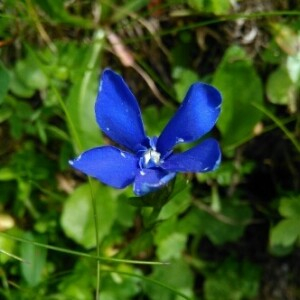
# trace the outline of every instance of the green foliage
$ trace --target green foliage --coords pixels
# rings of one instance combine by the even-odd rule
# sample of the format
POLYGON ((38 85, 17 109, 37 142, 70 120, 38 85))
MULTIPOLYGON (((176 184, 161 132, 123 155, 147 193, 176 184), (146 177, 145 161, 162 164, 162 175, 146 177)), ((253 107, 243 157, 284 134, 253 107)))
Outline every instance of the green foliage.
MULTIPOLYGON (((43 271, 45 267, 46 262, 47 250, 43 248, 39 248, 31 244, 23 243, 20 250, 22 260, 24 261, 21 264, 21 271, 24 278, 30 286, 35 286, 40 283, 43 279, 43 271)), ((39 237, 41 238, 34 237, 32 233, 28 232, 24 233, 24 237, 28 240, 33 240, 44 243, 46 242, 44 237, 39 237)))
POLYGON ((215 272, 209 276, 204 285, 205 293, 205 300, 216 300, 221 299, 228 300, 232 300, 253 299, 257 293, 259 287, 260 273, 260 269, 256 266, 249 262, 245 261, 238 261, 229 258, 221 264, 215 272))
POLYGON ((71 238, 84 247, 88 249, 96 246, 95 231, 95 226, 93 216, 94 213, 91 197, 94 197, 96 205, 96 210, 98 213, 99 220, 98 237, 100 241, 109 233, 116 216, 116 209, 117 205, 113 197, 110 189, 106 187, 98 185, 96 189, 93 189, 87 184, 79 186, 66 201, 65 200, 61 217, 61 225, 67 236, 71 238))
POLYGON ((223 98, 222 113, 218 122, 218 127, 222 134, 223 145, 226 146, 233 144, 238 143, 246 137, 251 135, 255 125, 262 119, 262 113, 253 107, 253 103, 262 104, 263 98, 263 93, 261 80, 257 74, 250 59, 242 48, 235 46, 231 46, 226 52, 214 76, 213 84, 220 89, 223 98))
POLYGON ((228 13, 231 7, 231 2, 233 1, 227 0, 188 0, 188 5, 189 3, 190 7, 201 13, 205 12, 208 13, 215 13, 213 14, 219 15, 228 13))
POLYGON ((71 26, 76 26, 85 28, 92 27, 92 24, 90 20, 87 20, 79 16, 76 16, 69 13, 67 11, 65 8, 65 1, 57 0, 46 0, 44 1, 34 0, 33 3, 43 10, 43 12, 47 14, 51 19, 52 21, 60 23, 65 23, 73 25, 71 26))
MULTIPOLYGON (((239 300, 274 299, 273 282, 278 283, 275 290, 283 297, 297 299, 299 292, 297 264, 300 244, 299 151, 299 90, 300 86, 299 5, 294 1, 236 1, 225 0, 113 1, 7 0, 1 2, 0 43, 1 58, 0 73, 0 298, 7 300, 54 299, 58 300, 169 299, 239 300), (147 133, 151 136, 158 136, 182 101, 190 85, 197 81, 211 83, 220 89, 223 97, 222 114, 210 135, 220 141, 223 157, 220 167, 214 172, 199 174, 181 174, 163 189, 143 197, 133 197, 130 189, 117 191, 85 177, 68 166, 68 161, 82 150, 111 143, 100 131, 94 116, 94 106, 100 74, 106 66, 121 73, 139 99, 147 133), (276 256, 283 256, 289 276, 281 276, 282 259, 276 256), (124 57, 130 57, 133 62, 129 67, 124 65, 124 57), (116 44, 111 39, 111 32, 117 36, 116 44)), ((179 153, 193 145, 176 147, 179 153)))
POLYGON ((100 133, 94 115, 94 105, 97 92, 99 70, 95 67, 99 62, 99 58, 103 49, 104 37, 104 32, 100 30, 95 33, 91 45, 87 46, 83 46, 78 49, 77 47, 72 47, 70 53, 67 54, 74 58, 72 67, 77 71, 72 73, 72 86, 69 92, 66 103, 69 116, 70 116, 69 124, 74 140, 76 148, 85 149, 97 146, 101 143, 100 133))
POLYGON ((244 229, 247 223, 251 218, 251 210, 249 207, 242 204, 237 201, 232 202, 222 202, 222 208, 220 212, 215 214, 212 212, 209 213, 202 210, 198 211, 199 219, 199 224, 198 229, 209 237, 209 238, 214 244, 219 245, 223 244, 230 241, 235 241, 243 235, 244 229))
POLYGON ((160 299, 164 299, 169 300, 174 299, 178 300, 185 299, 180 295, 176 295, 172 289, 177 291, 186 296, 185 300, 186 299, 192 299, 193 295, 193 283, 194 277, 192 272, 190 268, 184 261, 179 260, 172 261, 169 267, 163 267, 159 266, 155 267, 152 273, 150 274, 149 279, 161 282, 169 287, 169 289, 165 288, 165 289, 158 285, 154 285, 153 283, 149 282, 144 282, 145 288, 146 293, 151 300, 160 299), (169 275, 172 274, 172 276, 169 275))
POLYGON ((276 246, 280 246, 289 249, 295 244, 300 244, 300 199, 299 195, 296 195, 292 197, 284 197, 280 199, 279 212, 284 219, 277 223, 272 229, 270 235, 270 242, 275 254, 277 252, 276 246))
POLYGON ((287 105, 290 103, 294 102, 295 97, 296 93, 295 88, 292 81, 289 76, 287 71, 285 68, 281 67, 282 68, 279 68, 270 75, 268 79, 267 88, 267 94, 270 101, 271 102, 275 104, 287 105))
POLYGON ((175 80, 174 87, 176 94, 176 100, 180 102, 182 102, 191 84, 189 83, 199 81, 199 78, 196 72, 192 71, 193 70, 178 67, 174 69, 173 73, 173 77, 175 80))
POLYGON ((8 90, 9 84, 10 79, 8 71, 6 69, 0 61, 0 104, 2 103, 6 94, 8 90))
POLYGON ((133 268, 125 265, 121 265, 117 270, 106 270, 110 272, 108 273, 105 272, 105 276, 103 279, 103 283, 101 295, 101 299, 107 300, 120 299, 131 299, 135 296, 141 291, 141 287, 140 287, 142 280, 139 276, 141 275, 139 270, 133 268), (132 274, 136 276, 127 276, 124 274, 132 274))

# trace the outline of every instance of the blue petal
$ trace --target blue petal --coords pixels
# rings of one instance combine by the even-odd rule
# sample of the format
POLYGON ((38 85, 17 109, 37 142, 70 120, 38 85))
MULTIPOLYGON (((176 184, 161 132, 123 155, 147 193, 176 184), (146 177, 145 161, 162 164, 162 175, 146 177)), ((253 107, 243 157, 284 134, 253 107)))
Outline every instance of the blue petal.
POLYGON ((141 113, 136 99, 121 76, 108 69, 107 68, 103 73, 95 106, 96 119, 101 129, 115 142, 135 152, 142 148, 141 144, 146 140, 143 124, 141 117, 141 113))
POLYGON ((169 122, 159 137, 157 143, 157 149, 163 156, 167 153, 177 144, 183 142, 191 142, 196 140, 211 130, 215 124, 219 115, 221 103, 222 100, 219 91, 213 87, 209 85, 201 83, 195 83, 190 88, 183 102, 174 117, 169 122))
POLYGON ((218 167, 221 160, 221 153, 218 142, 214 138, 209 138, 203 142, 187 151, 179 154, 172 155, 166 159, 166 161, 161 164, 160 167, 168 171, 175 172, 206 172, 211 171, 218 167))
POLYGON ((119 150, 120 149, 110 146, 100 147, 94 148, 82 153, 80 156, 73 160, 69 161, 70 165, 74 168, 92 177, 93 177, 106 184, 116 188, 123 188, 132 183, 134 180, 138 165, 137 158, 133 154, 119 150))
POLYGON ((156 190, 160 188, 169 182, 176 174, 159 169, 144 169, 138 171, 135 179, 133 189, 134 189, 134 193, 138 196, 142 196, 148 193, 156 190))

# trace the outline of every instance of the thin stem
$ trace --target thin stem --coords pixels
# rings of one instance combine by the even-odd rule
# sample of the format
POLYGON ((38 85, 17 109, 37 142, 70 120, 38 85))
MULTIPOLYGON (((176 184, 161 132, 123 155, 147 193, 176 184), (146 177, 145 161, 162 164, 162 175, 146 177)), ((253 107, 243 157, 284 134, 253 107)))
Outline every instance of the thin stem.
POLYGON ((282 130, 292 143, 295 147, 298 152, 300 152, 300 143, 298 143, 295 137, 284 125, 281 121, 280 119, 279 119, 268 110, 262 106, 256 103, 252 103, 252 105, 262 112, 267 116, 282 130))
POLYGON ((162 283, 160 281, 146 277, 142 275, 131 273, 119 271, 114 271, 105 269, 103 272, 115 273, 123 275, 126 275, 139 278, 145 281, 155 284, 164 288, 172 292, 178 296, 180 296, 185 299, 187 300, 191 300, 191 298, 182 293, 178 291, 174 288, 169 286, 169 285, 162 283))
POLYGON ((11 239, 19 242, 28 243, 38 247, 46 248, 46 249, 64 253, 76 256, 83 257, 100 261, 112 263, 124 263, 142 265, 168 265, 168 263, 166 262, 141 261, 123 259, 111 258, 103 257, 95 255, 85 253, 73 250, 71 250, 55 246, 45 244, 25 239, 1 232, 0 231, 0 236, 2 236, 5 238, 11 239))
MULTIPOLYGON (((92 181, 90 177, 88 177, 88 181, 89 181, 92 204, 94 215, 94 223, 96 235, 95 234, 96 242, 96 250, 97 256, 100 256, 100 244, 98 230, 99 227, 97 207, 92 184, 92 181)), ((97 269, 96 274, 97 272, 96 291, 96 300, 100 300, 100 296, 101 280, 101 275, 100 260, 98 260, 97 263, 97 269)))

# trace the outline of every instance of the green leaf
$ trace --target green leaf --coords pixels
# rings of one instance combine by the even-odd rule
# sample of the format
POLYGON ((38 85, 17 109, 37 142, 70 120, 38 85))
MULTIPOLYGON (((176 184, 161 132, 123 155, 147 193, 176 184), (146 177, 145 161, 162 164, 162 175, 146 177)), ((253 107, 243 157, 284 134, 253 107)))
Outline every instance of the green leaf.
MULTIPOLYGON (((92 201, 91 188, 89 184, 83 184, 76 189, 66 201, 64 204, 61 220, 62 227, 66 235, 87 249, 89 249, 96 246, 94 215, 92 201)), ((100 241, 108 234, 115 220, 117 207, 114 197, 112 196, 111 189, 105 186, 98 184, 96 190, 93 185, 93 192, 94 200, 96 205, 98 221, 98 235, 100 241)))
POLYGON ((288 56, 287 59, 286 65, 289 76, 293 83, 300 85, 300 55, 299 51, 296 55, 292 56, 288 56))
POLYGON ((127 300, 134 299, 136 295, 140 292, 141 288, 141 280, 138 276, 141 275, 141 271, 137 269, 131 268, 133 267, 124 265, 117 266, 119 267, 114 266, 114 270, 112 270, 117 272, 104 273, 105 275, 101 277, 101 291, 100 295, 101 300, 110 300, 121 299, 127 300), (127 274, 133 274, 137 276, 125 276, 121 273, 124 272, 127 274))
POLYGON ((11 239, 6 238, 2 236, 0 236, 0 262, 2 265, 11 260, 13 256, 15 251, 16 242, 11 239), (5 254, 8 253, 9 255, 5 254), (10 256, 11 254, 12 256, 10 256))
MULTIPOLYGON (((172 288, 176 291, 182 293, 188 297, 193 298, 193 288, 194 276, 191 270, 187 264, 182 260, 177 260, 172 262, 166 266, 154 267, 152 274, 150 274, 149 278, 157 281, 164 285, 167 285, 172 288)), ((170 290, 157 285, 150 282, 144 282, 146 293, 151 300, 163 299, 164 300, 180 300, 185 299, 181 296, 170 290)))
POLYGON ((6 94, 7 93, 10 81, 10 78, 9 73, 1 62, 0 60, 0 103, 1 105, 3 101, 6 94))
MULTIPOLYGON (((21 262, 21 269, 22 275, 27 282, 31 286, 35 286, 40 283, 43 279, 43 271, 46 265, 47 248, 37 247, 31 244, 27 243, 22 243, 20 247, 21 257, 25 262, 21 262)), ((30 232, 26 232, 28 233, 24 233, 23 238, 37 242, 41 243, 45 243, 47 239, 40 237, 35 236, 30 232)))
POLYGON ((66 273, 67 276, 62 276, 57 285, 59 290, 60 297, 57 299, 68 300, 66 299, 87 300, 94 300, 93 291, 92 293, 93 287, 93 276, 83 276, 83 274, 91 274, 94 270, 94 265, 93 261, 85 259, 79 259, 73 267, 71 271, 66 273))
POLYGON ((99 30, 95 34, 92 44, 78 49, 74 48, 74 53, 69 54, 75 56, 76 66, 74 63, 74 70, 73 74, 74 76, 71 89, 67 99, 67 108, 73 125, 80 141, 80 145, 75 145, 77 150, 87 149, 101 145, 101 137, 100 130, 95 119, 94 107, 96 98, 99 81, 98 76, 99 71, 97 67, 99 63, 100 56, 102 52, 104 44, 104 35, 103 31, 99 30), (79 146, 83 149, 78 149, 79 146))
POLYGON ((229 13, 231 6, 232 1, 230 0, 209 0, 211 1, 212 11, 214 13, 217 15, 219 15, 229 13))
POLYGON ((198 232, 204 232, 215 245, 221 245, 227 242, 235 241, 242 236, 246 225, 246 222, 250 220, 252 213, 251 209, 248 206, 233 202, 227 202, 223 201, 221 211, 214 216, 203 210, 199 210, 198 216, 202 224, 198 232))
POLYGON ((48 85, 48 78, 44 72, 37 63, 38 59, 37 57, 34 57, 35 53, 33 49, 32 49, 24 60, 19 60, 16 65, 15 69, 16 75, 23 83, 26 87, 27 87, 34 90, 38 89, 40 90, 45 89, 48 85))
POLYGON ((205 10, 205 3, 204 5, 205 0, 188 0, 188 5, 193 9, 194 9, 199 12, 204 12, 205 10))
POLYGON ((207 276, 207 278, 204 284, 205 300, 234 300, 253 299, 257 295, 259 288, 260 273, 260 269, 255 265, 246 261, 240 262, 236 261, 232 259, 228 259, 218 267, 215 272, 207 276))
POLYGON ((33 96, 35 91, 34 90, 33 88, 27 86, 22 79, 18 77, 15 71, 14 71, 12 72, 11 73, 11 78, 10 85, 9 87, 12 92, 13 93, 18 96, 21 97, 25 98, 29 98, 33 96))
POLYGON ((282 245, 280 246, 288 247, 292 245, 298 240, 300 240, 300 219, 298 218, 296 219, 285 219, 281 221, 275 226, 271 229, 271 233, 270 240, 271 246, 282 245))
POLYGON ((177 233, 177 218, 173 217, 157 225, 154 238, 154 242, 157 247, 156 252, 159 259, 163 261, 167 261, 173 258, 175 259, 179 259, 186 242, 186 235, 181 233, 177 233))
POLYGON ((0 181, 8 181, 13 180, 17 178, 17 175, 12 168, 6 167, 4 167, 0 169, 0 181))
POLYGON ((175 216, 163 222, 158 224, 157 227, 154 238, 155 245, 157 246, 157 255, 160 260, 167 261, 173 259, 179 259, 181 256, 187 241, 187 235, 184 233, 178 231, 177 219, 175 216))
POLYGON ((33 0, 47 15, 51 17, 51 21, 54 22, 52 21, 63 23, 71 24, 74 26, 79 26, 85 28, 91 28, 93 25, 91 20, 81 17, 69 14, 67 11, 65 7, 65 1, 59 0, 45 0, 41 1, 37 0, 33 0))
POLYGON ((252 105, 255 103, 262 105, 263 101, 263 92, 261 80, 257 74, 250 60, 243 49, 237 46, 231 46, 226 52, 214 76, 213 85, 217 87, 220 90, 223 97, 222 112, 217 124, 223 136, 223 143, 225 146, 239 142, 252 133, 254 126, 262 119, 262 113, 252 105))
POLYGON ((193 208, 188 211, 188 213, 178 220, 178 232, 181 232, 185 234, 192 234, 198 236, 202 234, 204 229, 203 229, 202 225, 201 216, 199 216, 199 212, 198 209, 193 208))
POLYGON ((147 5, 149 1, 145 0, 129 0, 122 4, 121 6, 118 2, 118 6, 119 5, 112 16, 110 16, 110 22, 114 22, 116 23, 124 18, 128 16, 129 13, 133 13, 141 9, 147 5))
POLYGON ((3 104, 0 108, 0 123, 4 122, 5 121, 10 118, 13 113, 13 112, 11 108, 11 107, 4 105, 3 104))
POLYGON ((159 259, 163 261, 167 261, 173 259, 179 259, 181 256, 186 244, 187 238, 187 236, 181 233, 178 233, 174 232, 169 234, 166 238, 158 243, 157 250, 156 252, 159 259))
POLYGON ((287 105, 290 103, 294 102, 296 97, 296 90, 295 86, 290 78, 286 68, 282 67, 280 67, 272 73, 270 75, 267 82, 266 89, 268 98, 270 102, 274 104, 287 105))
POLYGON ((294 195, 296 196, 286 197, 285 197, 280 200, 279 211, 282 216, 288 218, 299 218, 300 220, 300 196, 298 195, 294 195))
POLYGON ((197 73, 189 69, 180 67, 175 67, 173 71, 173 77, 175 80, 174 88, 176 93, 176 100, 181 103, 183 100, 188 90, 188 89, 191 85, 199 80, 199 77, 197 73))
POLYGON ((190 7, 201 13, 205 12, 208 13, 213 13, 217 15, 224 14, 228 13, 231 7, 231 1, 229 0, 188 0, 188 3, 190 7))
POLYGON ((136 208, 129 204, 126 200, 124 195, 121 195, 117 200, 117 214, 116 221, 121 225, 124 227, 130 227, 133 225, 135 217, 136 209, 136 208))

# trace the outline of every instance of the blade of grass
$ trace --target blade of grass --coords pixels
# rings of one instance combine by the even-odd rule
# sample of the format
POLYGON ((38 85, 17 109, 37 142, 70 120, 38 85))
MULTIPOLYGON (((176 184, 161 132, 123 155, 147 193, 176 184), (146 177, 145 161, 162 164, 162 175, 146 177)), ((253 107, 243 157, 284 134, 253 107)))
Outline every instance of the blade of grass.
POLYGON ((169 263, 165 262, 143 261, 132 260, 122 259, 113 258, 101 257, 101 256, 84 253, 79 251, 71 250, 55 246, 37 242, 18 237, 5 233, 0 232, 0 236, 4 237, 5 238, 14 240, 20 242, 24 243, 28 243, 38 247, 45 248, 49 250, 51 250, 68 254, 76 256, 83 257, 100 261, 114 263, 125 263, 129 264, 146 265, 166 265, 169 263))
MULTIPOLYGON (((84 150, 80 139, 75 126, 66 106, 61 96, 55 87, 52 84, 52 86, 62 109, 64 111, 67 121, 69 127, 72 135, 73 136, 78 149, 82 152, 84 150)), ((102 49, 102 45, 104 38, 104 34, 102 30, 95 32, 94 37, 95 45, 87 68, 93 68, 99 54, 102 49)), ((96 244, 96 252, 98 257, 100 254, 100 246, 98 228, 99 228, 98 219, 98 213, 96 207, 96 202, 92 185, 91 179, 88 178, 90 189, 92 205, 94 214, 93 213, 94 219, 95 232, 96 244)), ((96 300, 99 300, 100 290, 101 286, 100 259, 97 262, 97 273, 96 296, 96 300)), ((83 85, 86 86, 86 82, 90 79, 90 72, 87 72, 83 78, 83 85)))
POLYGON ((15 255, 1 249, 0 248, 0 253, 2 253, 8 256, 20 261, 24 263, 26 263, 26 261, 19 257, 15 255))
MULTIPOLYGON (((162 30, 156 33, 160 36, 173 35, 183 31, 215 24, 227 22, 234 21, 241 19, 252 19, 265 18, 275 16, 300 16, 300 11, 269 11, 270 12, 245 13, 240 13, 220 16, 209 20, 199 22, 195 22, 175 28, 168 29, 166 30, 162 30)), ((141 36, 133 38, 129 38, 123 41, 126 44, 133 44, 141 41, 153 39, 152 35, 148 34, 148 35, 141 36)))
POLYGON ((191 298, 182 293, 178 291, 174 288, 166 284, 162 283, 159 281, 152 279, 149 278, 142 275, 131 273, 120 271, 114 271, 105 269, 103 272, 115 273, 123 275, 131 276, 132 277, 136 277, 149 282, 153 284, 155 284, 170 291, 176 295, 181 297, 187 300, 191 300, 191 298))
POLYGON ((298 143, 295 137, 284 125, 282 121, 269 111, 269 110, 262 106, 256 103, 252 103, 252 105, 262 112, 272 120, 284 133, 291 142, 295 147, 298 152, 300 152, 300 143, 298 143))
MULTIPOLYGON (((272 124, 270 125, 265 127, 261 133, 257 134, 252 133, 239 141, 233 144, 223 147, 223 151, 231 151, 240 146, 248 142, 256 137, 264 134, 273 130, 278 127, 276 124, 272 124)), ((295 121, 295 117, 290 117, 286 118, 281 120, 281 121, 283 125, 287 124, 293 121, 295 121)))

